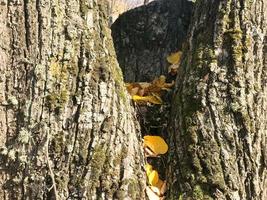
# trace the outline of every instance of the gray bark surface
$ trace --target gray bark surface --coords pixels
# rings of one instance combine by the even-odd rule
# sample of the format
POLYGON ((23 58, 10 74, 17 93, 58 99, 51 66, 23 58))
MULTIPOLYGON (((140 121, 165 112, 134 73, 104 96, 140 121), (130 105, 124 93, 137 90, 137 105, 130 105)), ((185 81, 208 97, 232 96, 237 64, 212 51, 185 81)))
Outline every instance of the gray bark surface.
POLYGON ((184 56, 176 82, 175 96, 173 100, 171 119, 169 130, 169 142, 170 146, 168 180, 169 184, 168 199, 192 199, 263 200, 267 199, 267 149, 266 145, 267 129, 267 46, 267 4, 266 0, 246 1, 223 0, 219 1, 197 0, 195 6, 195 10, 189 30, 189 39, 183 50, 184 56))
POLYGON ((114 23, 111 27, 113 40, 117 55, 118 61, 123 72, 125 81, 127 82, 144 81, 152 81, 157 76, 168 73, 167 72, 169 64, 167 62, 166 58, 169 54, 182 48, 182 44, 186 37, 192 10, 192 3, 184 0, 180 1, 172 0, 161 0, 157 1, 154 1, 144 6, 139 7, 122 14, 114 23))
POLYGON ((101 0, 77 1, 73 0, 59 1, 52 0, 32 1, 8 1, 2 0, 0 4, 0 145, 0 200, 30 199, 144 199, 145 175, 142 169, 144 161, 140 136, 139 128, 123 84, 121 72, 118 66, 111 38, 111 33, 107 25, 107 5, 101 0))

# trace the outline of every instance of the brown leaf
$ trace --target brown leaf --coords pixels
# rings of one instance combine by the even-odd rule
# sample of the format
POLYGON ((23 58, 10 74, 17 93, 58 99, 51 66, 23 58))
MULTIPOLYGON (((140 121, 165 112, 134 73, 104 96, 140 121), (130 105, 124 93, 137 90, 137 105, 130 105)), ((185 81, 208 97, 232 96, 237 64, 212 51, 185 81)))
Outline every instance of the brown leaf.
POLYGON ((145 90, 143 89, 139 89, 138 92, 139 97, 140 96, 144 96, 145 92, 145 90))

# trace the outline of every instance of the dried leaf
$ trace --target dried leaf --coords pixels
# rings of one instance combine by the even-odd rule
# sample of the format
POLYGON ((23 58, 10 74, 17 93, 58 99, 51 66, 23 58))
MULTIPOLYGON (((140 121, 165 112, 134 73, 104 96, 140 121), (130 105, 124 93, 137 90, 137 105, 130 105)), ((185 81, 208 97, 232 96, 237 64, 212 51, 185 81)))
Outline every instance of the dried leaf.
POLYGON ((182 51, 178 51, 178 52, 173 53, 167 57, 167 61, 172 64, 179 64, 180 62, 181 57, 182 55, 182 51))
POLYGON ((145 90, 143 89, 139 89, 138 92, 139 97, 140 96, 144 96, 145 92, 145 90))
POLYGON ((166 193, 167 189, 167 184, 166 180, 162 182, 164 183, 161 185, 160 194, 162 195, 166 193))
POLYGON ((138 93, 139 89, 138 87, 134 87, 136 88, 132 88, 129 92, 131 96, 136 95, 138 93))
POLYGON ((158 195, 159 197, 162 193, 161 192, 161 188, 164 182, 163 181, 159 179, 157 183, 155 184, 157 185, 151 186, 152 191, 158 195))
POLYGON ((137 95, 141 96, 144 96, 146 92, 146 88, 147 88, 152 84, 145 82, 142 82, 138 83, 128 83, 124 84, 126 85, 126 88, 128 92, 131 96, 139 94, 137 95))
POLYGON ((145 96, 133 95, 132 98, 135 102, 139 103, 139 102, 143 103, 141 102, 149 102, 155 104, 162 104, 162 101, 160 97, 156 95, 150 96, 145 96))
POLYGON ((162 104, 162 101, 160 97, 161 95, 161 91, 164 90, 170 90, 170 89, 174 84, 174 82, 170 83, 166 83, 166 77, 162 75, 162 76, 159 77, 154 79, 152 82, 152 83, 143 82, 137 83, 126 83, 126 86, 127 90, 132 97, 134 101, 138 102, 139 103, 144 103, 149 102, 155 104, 162 104), (145 98, 140 98, 140 97, 144 97, 145 98))
POLYGON ((159 76, 161 77, 155 79, 152 81, 152 85, 149 87, 148 88, 149 91, 154 92, 160 92, 162 90, 169 90, 169 88, 171 88, 174 84, 174 82, 170 83, 166 83, 166 77, 163 75, 159 76))
POLYGON ((137 83, 139 84, 142 89, 148 88, 151 84, 152 83, 142 82, 137 83))
POLYGON ((144 147, 147 147, 151 149, 156 155, 161 154, 165 154, 168 150, 168 146, 164 140, 165 139, 163 139, 159 136, 151 136, 147 135, 149 136, 144 136, 144 147))
POLYGON ((153 171, 149 174, 148 178, 149 182, 150 185, 154 186, 158 183, 159 179, 159 176, 157 171, 155 170, 151 170, 153 171))

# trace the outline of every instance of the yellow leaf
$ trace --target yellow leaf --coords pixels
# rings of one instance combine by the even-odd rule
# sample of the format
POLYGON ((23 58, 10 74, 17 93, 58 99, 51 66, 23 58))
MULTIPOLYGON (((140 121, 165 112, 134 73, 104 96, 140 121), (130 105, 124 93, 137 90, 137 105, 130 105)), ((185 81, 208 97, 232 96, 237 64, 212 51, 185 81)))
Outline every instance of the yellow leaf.
POLYGON ((162 181, 160 178, 159 180, 155 186, 151 186, 151 190, 159 196, 163 195, 166 191, 166 181, 162 181))
POLYGON ((153 186, 154 186, 158 183, 159 179, 159 176, 157 171, 155 170, 151 170, 153 171, 149 174, 148 178, 149 180, 149 184, 153 186))
POLYGON ((159 197, 161 194, 161 187, 163 186, 164 182, 163 181, 159 179, 157 183, 153 186, 151 186, 152 191, 155 192, 159 197))
POLYGON ((162 101, 160 97, 156 95, 145 96, 133 95, 132 98, 134 101, 138 103, 139 102, 149 102, 155 104, 162 104, 162 101))
POLYGON ((167 61, 172 64, 179 64, 180 62, 181 57, 182 55, 182 51, 178 51, 178 52, 173 53, 167 57, 167 61))
POLYGON ((144 136, 144 147, 147 147, 151 149, 156 155, 161 154, 165 154, 168 150, 168 146, 166 142, 159 136, 154 136, 146 135, 148 136, 144 136))
POLYGON ((146 164, 145 166, 145 170, 148 177, 149 176, 153 169, 152 165, 148 164, 146 164))

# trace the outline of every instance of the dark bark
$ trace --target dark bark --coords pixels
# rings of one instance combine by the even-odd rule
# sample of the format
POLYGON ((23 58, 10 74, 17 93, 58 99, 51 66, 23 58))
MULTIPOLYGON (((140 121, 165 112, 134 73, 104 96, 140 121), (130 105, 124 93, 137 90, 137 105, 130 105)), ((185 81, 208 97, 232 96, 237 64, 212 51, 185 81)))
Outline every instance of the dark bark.
POLYGON ((266 0, 246 1, 223 0, 219 1, 197 0, 195 10, 190 27, 189 38, 183 50, 184 56, 176 82, 176 88, 172 106, 171 122, 169 129, 171 150, 169 154, 169 168, 168 175, 169 188, 168 195, 170 199, 205 199, 260 200, 267 199, 267 182, 266 157, 267 153, 266 142, 267 131, 266 127, 267 115, 267 65, 266 61, 267 55, 266 46, 267 4, 266 0))
POLYGON ((154 1, 145 6, 138 7, 123 14, 115 21, 111 28, 112 30, 112 34, 119 64, 122 69, 124 76, 126 82, 143 81, 151 81, 157 76, 167 73, 168 65, 166 58, 170 53, 181 49, 182 43, 185 39, 192 11, 192 3, 188 1, 166 0, 160 0, 158 1, 154 1))
POLYGON ((0 1, 0 115, 1 119, 0 128, 0 199, 83 199, 144 199, 145 175, 142 170, 143 160, 143 155, 141 147, 139 129, 123 85, 122 76, 115 57, 110 31, 107 27, 107 5, 101 0, 78 1, 72 0, 60 1, 11 1, 0 1))

